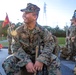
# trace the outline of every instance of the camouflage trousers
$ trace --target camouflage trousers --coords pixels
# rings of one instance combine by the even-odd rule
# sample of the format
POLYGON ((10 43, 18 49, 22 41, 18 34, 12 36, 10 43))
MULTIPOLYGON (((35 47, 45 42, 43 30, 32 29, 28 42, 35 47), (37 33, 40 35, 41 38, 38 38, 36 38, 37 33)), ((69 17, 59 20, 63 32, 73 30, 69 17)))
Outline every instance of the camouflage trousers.
POLYGON ((11 54, 12 52, 11 48, 12 40, 10 37, 8 40, 8 54, 11 54))
MULTIPOLYGON (((18 63, 20 60, 12 54, 12 55, 10 55, 5 59, 5 61, 3 62, 2 66, 6 74, 6 75, 16 75, 17 74, 17 75, 23 75, 23 74, 17 74, 18 72, 21 71, 23 67, 21 67, 18 65, 18 63)), ((60 62, 59 59, 55 55, 52 55, 52 61, 51 64, 49 66, 47 66, 47 70, 48 70, 48 75, 61 75, 61 72, 60 72, 60 62)), ((25 70, 25 72, 27 72, 27 73, 24 73, 28 75, 34 75, 34 74, 30 74, 25 70), (28 74, 27 73, 28 73, 28 74)))

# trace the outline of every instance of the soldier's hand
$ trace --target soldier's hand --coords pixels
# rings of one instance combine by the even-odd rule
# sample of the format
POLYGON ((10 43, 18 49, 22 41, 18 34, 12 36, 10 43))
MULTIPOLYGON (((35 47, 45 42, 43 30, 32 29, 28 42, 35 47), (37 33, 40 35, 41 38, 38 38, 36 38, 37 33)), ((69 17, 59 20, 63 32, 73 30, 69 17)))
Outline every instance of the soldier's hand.
POLYGON ((69 40, 71 38, 68 36, 65 38, 69 40))
POLYGON ((26 68, 27 72, 34 73, 37 71, 34 69, 34 64, 31 62, 29 62, 26 66, 26 68))
POLYGON ((71 41, 74 42, 75 37, 71 37, 71 41))
POLYGON ((36 61, 34 65, 34 68, 39 71, 41 71, 43 67, 43 63, 38 61, 36 61))

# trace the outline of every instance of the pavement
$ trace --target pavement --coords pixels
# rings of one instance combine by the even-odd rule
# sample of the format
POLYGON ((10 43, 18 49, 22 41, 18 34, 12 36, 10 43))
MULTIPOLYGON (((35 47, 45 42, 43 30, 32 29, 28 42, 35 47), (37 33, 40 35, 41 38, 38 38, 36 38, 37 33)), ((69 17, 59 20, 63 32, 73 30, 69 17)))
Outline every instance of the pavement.
POLYGON ((6 49, 1 49, 0 52, 0 71, 2 75, 6 75, 2 67, 2 63, 8 55, 7 51, 8 53, 8 50, 6 49))
MULTIPOLYGON (((76 63, 72 61, 61 60, 61 69, 62 75, 75 75, 73 74, 73 70, 74 68, 76 63)), ((0 71, 2 75, 6 75, 2 67, 2 63, 8 55, 8 48, 4 48, 0 50, 0 71)))
POLYGON ((75 65, 75 62, 71 61, 61 60, 61 69, 62 75, 74 75, 74 72, 73 74, 74 71, 73 72, 75 65))

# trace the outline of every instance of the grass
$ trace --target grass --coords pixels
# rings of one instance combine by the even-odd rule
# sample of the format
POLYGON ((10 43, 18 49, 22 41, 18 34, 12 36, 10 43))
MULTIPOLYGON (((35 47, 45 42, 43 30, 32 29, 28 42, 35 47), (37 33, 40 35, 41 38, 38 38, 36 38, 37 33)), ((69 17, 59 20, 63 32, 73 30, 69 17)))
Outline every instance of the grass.
POLYGON ((4 45, 2 46, 4 47, 8 47, 8 41, 3 41, 6 40, 6 37, 0 37, 0 44, 4 45))
MULTIPOLYGON (((58 42, 60 46, 66 45, 65 44, 65 37, 58 37, 58 42)), ((6 40, 5 36, 3 39, 1 37, 0 40, 0 44, 4 45, 2 46, 4 47, 8 47, 8 41, 4 41, 6 42, 2 41, 2 40, 6 40)))
POLYGON ((0 41, 0 44, 4 45, 2 46, 4 47, 8 47, 8 42, 4 42, 0 41))
POLYGON ((59 45, 63 46, 64 44, 65 46, 65 37, 58 37, 58 41, 59 45))

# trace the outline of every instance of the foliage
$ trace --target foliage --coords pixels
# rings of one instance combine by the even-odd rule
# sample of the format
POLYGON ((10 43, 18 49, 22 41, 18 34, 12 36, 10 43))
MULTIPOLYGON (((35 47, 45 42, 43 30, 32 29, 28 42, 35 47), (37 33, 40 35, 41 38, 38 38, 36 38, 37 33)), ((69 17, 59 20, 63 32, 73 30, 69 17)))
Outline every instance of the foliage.
MULTIPOLYGON (((63 30, 58 27, 58 25, 54 28, 53 28, 49 26, 43 26, 43 27, 48 29, 46 30, 48 30, 54 35, 58 37, 65 37, 66 36, 65 29, 63 30)), ((2 28, 2 25, 3 21, 0 21, 0 35, 1 37, 3 33, 5 37, 6 35, 7 37, 7 31, 8 25, 5 26, 7 27, 2 28)), ((20 22, 19 22, 15 24, 16 28, 21 25, 23 24, 20 22)))
POLYGON ((16 25, 16 28, 21 25, 23 24, 20 22, 19 21, 16 25))
POLYGON ((49 27, 51 26, 42 26, 48 30, 54 35, 58 37, 65 37, 66 35, 66 34, 65 30, 60 29, 58 26, 58 25, 54 28, 49 27))
POLYGON ((7 27, 2 28, 2 25, 3 21, 0 21, 0 38, 2 35, 6 36, 7 32, 8 25, 5 26, 7 27))
MULTIPOLYGON (((3 29, 2 26, 3 21, 0 21, 0 38, 2 35, 7 36, 7 28, 9 27, 8 23, 3 29)), ((19 22, 16 24, 16 28, 21 25, 23 24, 19 22)))

